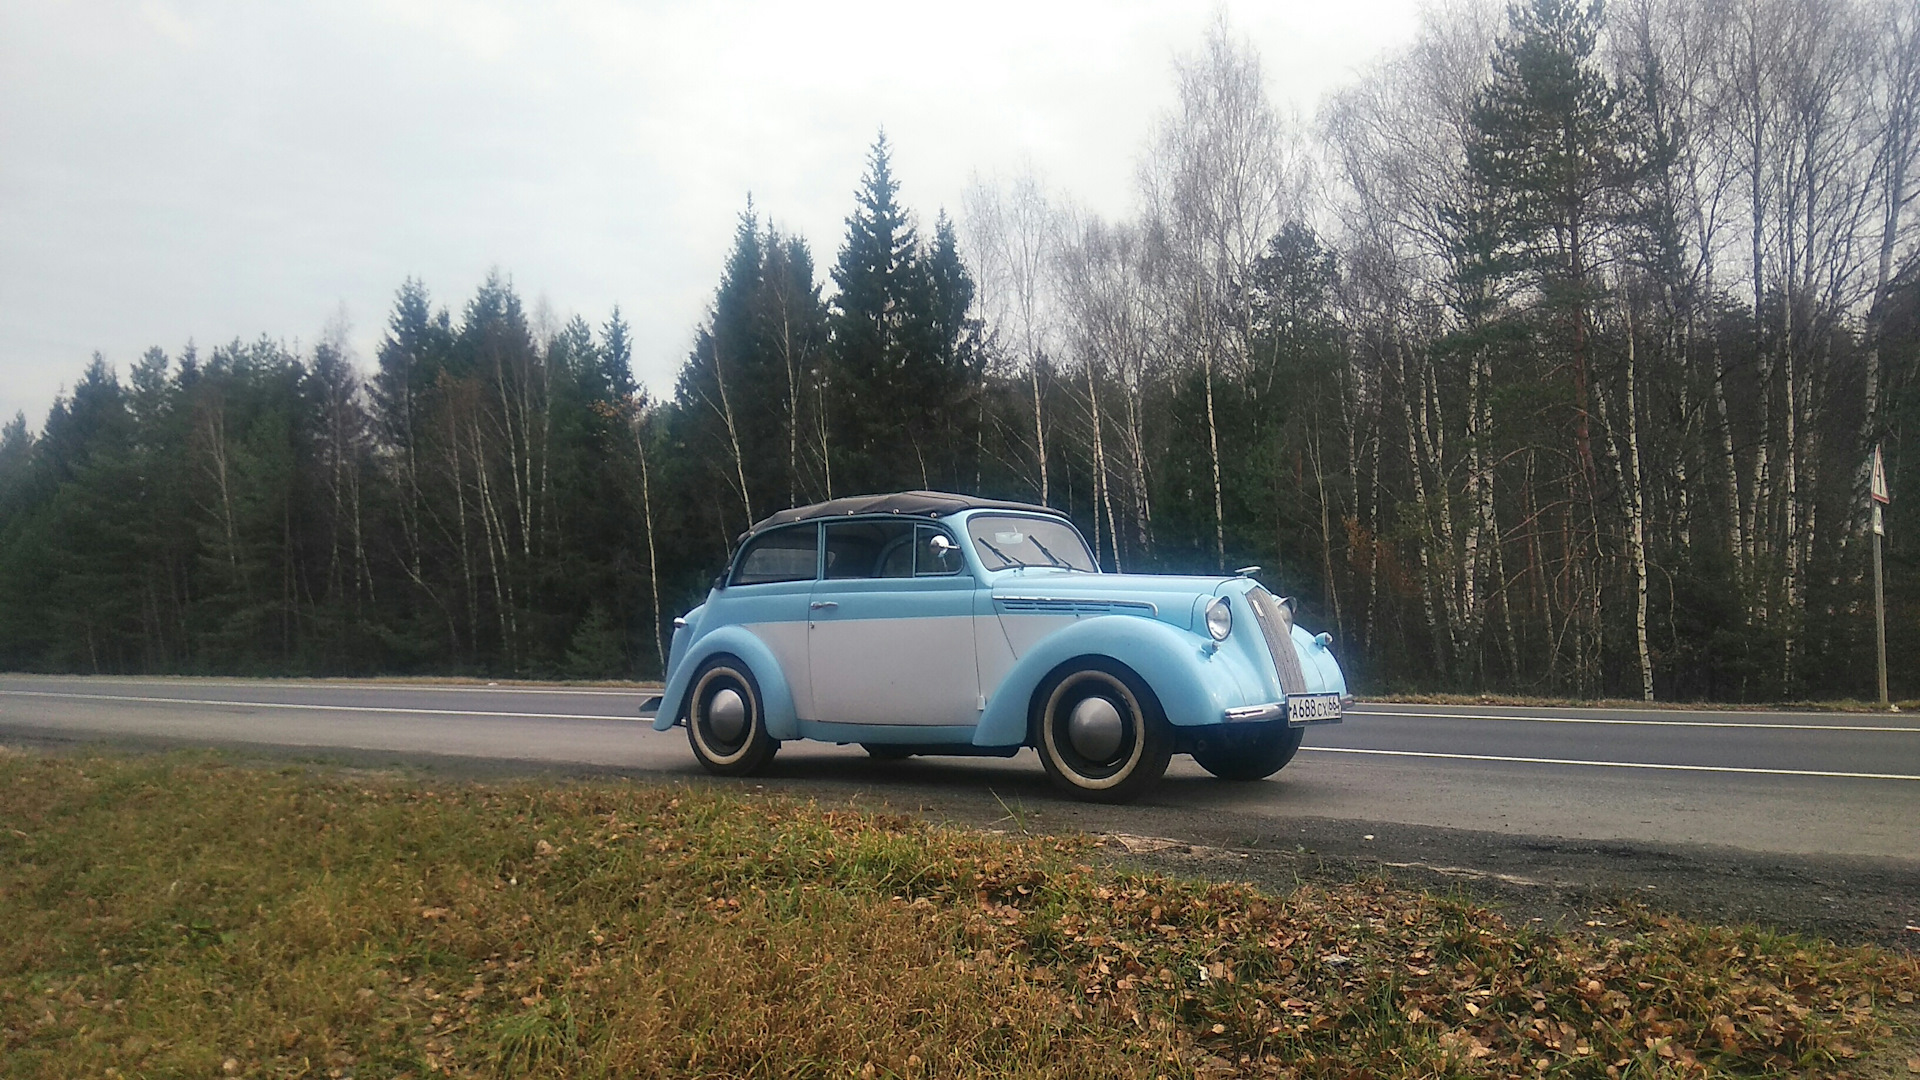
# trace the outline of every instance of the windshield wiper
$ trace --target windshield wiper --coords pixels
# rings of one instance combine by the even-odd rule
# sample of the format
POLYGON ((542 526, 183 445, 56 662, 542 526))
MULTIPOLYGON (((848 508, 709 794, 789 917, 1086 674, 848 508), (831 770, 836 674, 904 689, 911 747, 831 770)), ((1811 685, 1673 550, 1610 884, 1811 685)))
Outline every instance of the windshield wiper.
POLYGON ((1002 568, 1013 567, 1026 567, 1030 565, 1018 560, 1011 558, 991 543, 980 537, 975 537, 976 542, 1001 559, 1004 565, 1002 568))
POLYGON ((1080 569, 1064 561, 1055 555, 1034 536, 1029 535, 1028 540, 1056 567, 1070 570, 1071 571, 1080 569))

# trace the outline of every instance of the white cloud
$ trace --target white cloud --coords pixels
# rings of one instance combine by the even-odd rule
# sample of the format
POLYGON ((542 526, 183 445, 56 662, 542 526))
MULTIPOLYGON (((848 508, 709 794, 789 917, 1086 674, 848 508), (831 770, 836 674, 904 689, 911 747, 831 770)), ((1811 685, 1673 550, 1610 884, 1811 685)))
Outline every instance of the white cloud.
MULTIPOLYGON (((639 374, 656 388, 669 388, 749 190, 762 213, 810 240, 823 271, 834 255, 874 131, 887 128, 906 198, 928 221, 939 206, 956 212, 968 177, 1033 165, 1094 212, 1124 214, 1133 201, 1135 161, 1158 114, 1170 102, 1172 57, 1196 46, 1212 12, 1174 1, 1075 5, 989 0, 958 10, 895 4, 651 3, 575 0, 540 5, 428 0, 307 5, 141 1, 136 4, 17 4, 0 9, 0 269, 0 416, 24 409, 34 424, 95 348, 123 368, 145 348, 268 334, 311 341, 344 303, 362 356, 370 360, 396 286, 413 274, 455 308, 492 266, 512 273, 524 294, 598 321, 618 302, 635 326, 639 374)), ((1345 6, 1228 4, 1228 16, 1262 49, 1276 96, 1301 106, 1413 30, 1413 0, 1365 0, 1345 6)))

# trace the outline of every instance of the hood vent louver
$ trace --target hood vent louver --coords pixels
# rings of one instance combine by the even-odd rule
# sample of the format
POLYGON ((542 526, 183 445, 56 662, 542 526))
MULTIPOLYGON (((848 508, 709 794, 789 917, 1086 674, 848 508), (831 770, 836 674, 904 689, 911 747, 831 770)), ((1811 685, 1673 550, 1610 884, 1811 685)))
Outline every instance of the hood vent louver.
POLYGON ((996 605, 1002 614, 1037 614, 1091 616, 1119 613, 1157 615, 1157 607, 1151 602, 1094 598, 1071 598, 1028 596, 1004 596, 995 598, 996 605))

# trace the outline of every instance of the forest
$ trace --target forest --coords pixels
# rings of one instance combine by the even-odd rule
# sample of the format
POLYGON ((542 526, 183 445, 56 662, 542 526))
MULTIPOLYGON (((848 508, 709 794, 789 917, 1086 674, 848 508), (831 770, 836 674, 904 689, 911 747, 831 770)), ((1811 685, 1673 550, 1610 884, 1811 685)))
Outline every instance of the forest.
POLYGON ((376 353, 364 367, 338 326, 303 348, 272 338, 146 352, 122 374, 97 354, 35 432, 20 415, 0 430, 0 668, 90 673, 423 674, 591 678, 657 677, 672 618, 698 603, 749 523, 790 505, 863 492, 931 487, 1046 503, 1072 514, 1108 571, 1214 572, 1256 563, 1268 584, 1298 598, 1303 624, 1333 633, 1356 689, 1748 701, 1874 696, 1868 459, 1881 446, 1894 497, 1885 522, 1889 651, 1894 697, 1920 696, 1920 493, 1911 482, 1920 406, 1920 9, 1910 0, 1526 0, 1432 7, 1417 36, 1298 117, 1271 100, 1259 53, 1222 20, 1172 66, 1176 101, 1139 151, 1135 211, 1103 219, 1033 174, 975 178, 960 206, 927 219, 911 207, 884 133, 874 142, 830 266, 750 200, 670 394, 637 385, 627 322, 531 313, 501 270, 452 310, 411 278, 399 286, 376 353))

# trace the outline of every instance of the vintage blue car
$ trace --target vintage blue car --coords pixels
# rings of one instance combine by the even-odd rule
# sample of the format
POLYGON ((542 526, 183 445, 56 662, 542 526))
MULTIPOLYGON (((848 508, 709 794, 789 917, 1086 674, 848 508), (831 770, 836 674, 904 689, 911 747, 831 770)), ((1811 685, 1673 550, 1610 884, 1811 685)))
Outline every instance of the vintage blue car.
POLYGON ((1240 780, 1265 778, 1289 763, 1308 725, 1338 722, 1350 698, 1327 634, 1313 635, 1294 624, 1292 600, 1271 594, 1249 575, 1194 577, 1103 573, 1071 521, 1047 507, 926 491, 838 499, 779 512, 752 526, 705 602, 675 622, 664 694, 649 705, 657 731, 684 723, 695 757, 714 774, 745 775, 765 767, 783 741, 802 738, 863 746, 876 757, 941 754, 1009 756, 1034 746, 1054 784, 1078 797, 1106 802, 1133 799, 1160 779, 1173 753, 1188 753, 1217 777, 1240 780))

